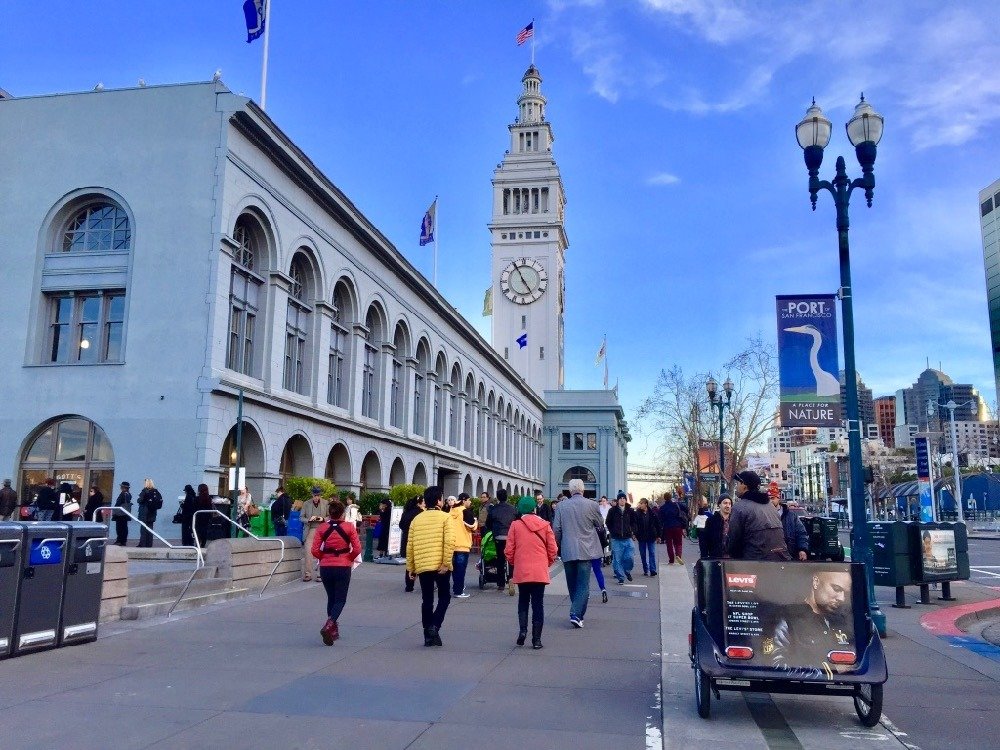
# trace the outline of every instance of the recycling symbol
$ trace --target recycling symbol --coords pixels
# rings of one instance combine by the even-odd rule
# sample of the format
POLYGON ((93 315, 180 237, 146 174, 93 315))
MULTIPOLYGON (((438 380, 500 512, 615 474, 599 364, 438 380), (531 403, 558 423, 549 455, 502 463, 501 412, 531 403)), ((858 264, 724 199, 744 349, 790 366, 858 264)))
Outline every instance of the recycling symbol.
POLYGON ((39 553, 42 558, 46 560, 51 559, 52 552, 50 548, 46 545, 41 545, 39 548, 39 553))

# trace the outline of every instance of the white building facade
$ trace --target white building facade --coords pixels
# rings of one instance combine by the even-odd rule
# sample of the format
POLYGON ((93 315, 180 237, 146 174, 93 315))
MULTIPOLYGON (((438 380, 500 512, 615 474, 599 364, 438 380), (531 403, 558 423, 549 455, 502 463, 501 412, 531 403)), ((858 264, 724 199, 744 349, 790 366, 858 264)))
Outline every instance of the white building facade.
POLYGON ((448 492, 529 492, 541 484, 543 398, 416 270, 255 104, 217 82, 0 100, 0 141, 9 167, 0 172, 3 325, 0 329, 4 406, 0 414, 0 454, 24 499, 48 475, 112 495, 124 479, 136 490, 151 476, 168 499, 184 485, 205 482, 213 492, 228 491, 228 467, 234 465, 238 392, 244 393, 242 464, 250 491, 259 498, 272 492, 284 475, 326 476, 347 490, 380 490, 401 482, 438 483, 448 492))

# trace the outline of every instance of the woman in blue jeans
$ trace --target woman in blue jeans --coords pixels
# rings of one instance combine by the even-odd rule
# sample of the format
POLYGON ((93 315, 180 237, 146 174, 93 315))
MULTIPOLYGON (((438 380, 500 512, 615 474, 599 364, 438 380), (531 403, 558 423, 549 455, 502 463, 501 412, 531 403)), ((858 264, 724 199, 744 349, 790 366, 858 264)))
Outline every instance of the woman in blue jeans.
POLYGON ((644 498, 639 501, 637 513, 635 515, 635 534, 638 544, 643 573, 646 576, 657 576, 656 554, 655 545, 662 532, 661 522, 655 513, 650 509, 648 500, 644 498))

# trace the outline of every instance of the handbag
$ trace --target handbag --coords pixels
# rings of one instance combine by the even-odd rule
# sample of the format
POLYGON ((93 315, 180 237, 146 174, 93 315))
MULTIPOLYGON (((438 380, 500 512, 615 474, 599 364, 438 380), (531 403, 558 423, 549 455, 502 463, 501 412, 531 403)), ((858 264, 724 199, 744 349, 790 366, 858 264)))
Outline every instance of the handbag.
POLYGON ((75 501, 70 501, 65 503, 62 507, 62 512, 63 516, 68 516, 72 514, 80 511, 80 504, 75 501))
POLYGON ((260 508, 252 501, 247 507, 246 511, 246 515, 252 518, 258 516, 260 513, 260 508))

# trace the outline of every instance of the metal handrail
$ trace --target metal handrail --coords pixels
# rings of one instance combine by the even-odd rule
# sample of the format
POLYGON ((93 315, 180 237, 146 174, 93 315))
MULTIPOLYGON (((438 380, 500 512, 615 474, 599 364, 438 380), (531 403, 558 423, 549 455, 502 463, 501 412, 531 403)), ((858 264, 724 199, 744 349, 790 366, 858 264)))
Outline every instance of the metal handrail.
POLYGON ((174 545, 161 536, 147 524, 139 519, 129 511, 121 506, 102 506, 94 510, 94 518, 103 511, 112 513, 108 520, 108 525, 116 512, 119 512, 124 514, 144 528, 169 548, 178 550, 185 549, 189 550, 192 549, 196 551, 196 571, 205 565, 202 551, 199 546, 181 545, 174 545))
MULTIPOLYGON (((229 523, 245 533, 250 537, 258 541, 263 540, 219 510, 214 508, 198 510, 192 516, 193 520, 199 514, 217 514, 223 518, 229 523)), ((262 598, 264 592, 272 579, 274 574, 284 559, 285 544, 279 536, 274 539, 279 542, 281 551, 279 558, 257 597, 262 598)), ((167 614, 168 619, 189 588, 197 572, 196 569, 183 588, 178 598, 173 604, 167 614)), ((196 545, 200 545, 200 540, 197 531, 197 524, 192 523, 196 545)))

